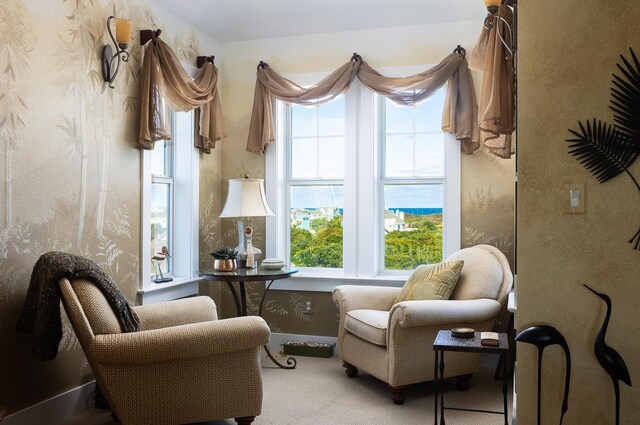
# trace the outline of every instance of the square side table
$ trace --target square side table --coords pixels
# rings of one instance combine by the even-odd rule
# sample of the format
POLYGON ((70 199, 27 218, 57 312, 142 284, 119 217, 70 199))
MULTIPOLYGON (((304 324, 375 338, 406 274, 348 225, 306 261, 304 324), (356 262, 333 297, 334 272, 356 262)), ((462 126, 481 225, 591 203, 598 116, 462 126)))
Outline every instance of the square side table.
POLYGON ((434 425, 438 425, 438 410, 440 410, 440 425, 445 425, 444 409, 496 414, 504 415, 504 424, 508 425, 507 394, 508 379, 507 366, 507 362, 503 361, 503 383, 502 387, 503 397, 503 412, 476 409, 449 407, 444 406, 444 393, 443 389, 444 371, 444 351, 461 352, 467 352, 491 354, 495 354, 505 356, 509 349, 508 338, 506 333, 499 333, 499 346, 486 346, 481 344, 480 332, 475 332, 474 338, 461 338, 453 337, 450 330, 440 330, 437 335, 433 343, 433 349, 435 353, 434 372, 436 384, 434 418, 434 425))

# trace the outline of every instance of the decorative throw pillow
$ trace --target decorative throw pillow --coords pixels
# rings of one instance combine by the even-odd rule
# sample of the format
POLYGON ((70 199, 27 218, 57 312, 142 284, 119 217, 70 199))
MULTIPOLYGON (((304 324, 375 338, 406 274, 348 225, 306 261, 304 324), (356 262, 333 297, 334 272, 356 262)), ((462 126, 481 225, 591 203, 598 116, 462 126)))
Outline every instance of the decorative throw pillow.
POLYGON ((447 262, 430 265, 421 265, 415 270, 406 282, 396 299, 395 302, 414 300, 445 300, 449 299, 459 279, 464 264, 464 260, 456 260, 447 262))

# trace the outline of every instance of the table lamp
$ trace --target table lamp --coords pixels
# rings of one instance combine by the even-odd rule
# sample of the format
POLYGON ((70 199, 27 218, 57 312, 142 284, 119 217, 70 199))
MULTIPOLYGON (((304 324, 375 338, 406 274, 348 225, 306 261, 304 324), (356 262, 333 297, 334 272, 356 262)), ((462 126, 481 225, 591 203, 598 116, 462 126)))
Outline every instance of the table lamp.
POLYGON ((267 203, 266 198, 263 179, 251 179, 246 173, 243 179, 230 179, 227 196, 220 218, 238 218, 237 224, 238 228, 239 245, 236 249, 238 252, 238 268, 254 268, 257 264, 257 260, 261 254, 261 250, 253 246, 252 240, 253 232, 253 222, 252 217, 258 217, 273 216, 274 214, 267 203))

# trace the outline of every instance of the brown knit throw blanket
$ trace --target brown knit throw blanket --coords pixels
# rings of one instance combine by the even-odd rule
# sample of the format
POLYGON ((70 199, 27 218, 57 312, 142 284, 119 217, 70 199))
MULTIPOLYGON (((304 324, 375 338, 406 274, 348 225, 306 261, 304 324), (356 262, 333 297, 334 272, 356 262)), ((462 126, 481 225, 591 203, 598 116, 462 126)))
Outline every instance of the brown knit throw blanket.
POLYGON ((97 264, 87 258, 63 252, 48 252, 39 258, 33 269, 29 286, 22 311, 15 329, 33 335, 31 351, 35 358, 41 360, 51 360, 56 357, 59 343, 62 337, 62 327, 60 310, 61 291, 58 283, 63 277, 70 280, 85 279, 92 281, 104 295, 117 317, 123 332, 134 332, 139 330, 139 319, 113 281, 97 264))

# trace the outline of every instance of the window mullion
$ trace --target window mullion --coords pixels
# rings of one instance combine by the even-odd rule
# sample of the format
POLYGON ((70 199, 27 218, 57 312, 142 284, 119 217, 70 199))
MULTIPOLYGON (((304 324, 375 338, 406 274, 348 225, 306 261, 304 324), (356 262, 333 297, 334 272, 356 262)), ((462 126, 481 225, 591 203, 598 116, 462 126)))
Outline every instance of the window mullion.
POLYGON ((358 213, 357 204, 358 190, 357 181, 359 162, 359 156, 357 140, 358 134, 358 130, 357 126, 358 120, 358 103, 357 95, 359 91, 359 85, 354 82, 345 95, 345 141, 344 194, 343 237, 343 256, 344 272, 345 276, 358 276, 357 264, 359 251, 358 250, 358 213))
POLYGON ((356 118, 357 127, 355 143, 357 147, 357 152, 355 156, 357 161, 356 172, 356 179, 357 192, 355 198, 357 205, 355 212, 356 216, 354 228, 356 229, 356 249, 357 255, 356 272, 358 277, 370 277, 376 274, 378 261, 376 255, 378 244, 376 243, 378 234, 376 230, 379 214, 376 206, 380 203, 376 194, 376 162, 375 121, 374 93, 357 83, 355 94, 356 118))

